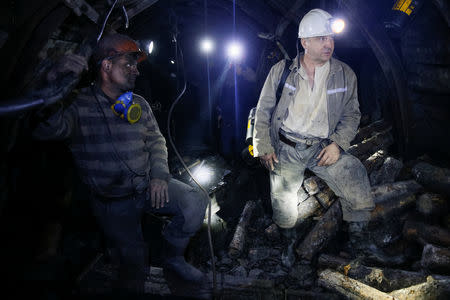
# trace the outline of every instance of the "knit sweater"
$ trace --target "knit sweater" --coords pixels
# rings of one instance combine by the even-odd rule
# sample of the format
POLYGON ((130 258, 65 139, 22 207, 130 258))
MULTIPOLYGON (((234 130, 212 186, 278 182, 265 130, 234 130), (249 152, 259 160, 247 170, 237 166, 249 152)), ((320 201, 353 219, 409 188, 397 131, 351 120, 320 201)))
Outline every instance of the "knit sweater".
POLYGON ((112 113, 111 105, 115 101, 104 94, 100 88, 89 88, 82 89, 73 102, 66 107, 60 102, 55 112, 48 117, 41 111, 39 115, 41 120, 33 132, 34 137, 41 140, 64 140, 70 149, 83 182, 87 184, 95 194, 105 197, 122 197, 146 190, 150 179, 155 178, 166 180, 170 178, 167 160, 167 153, 166 142, 160 131, 155 118, 149 105, 143 97, 133 93, 133 103, 139 103, 142 108, 142 116, 138 122, 131 124, 112 113))

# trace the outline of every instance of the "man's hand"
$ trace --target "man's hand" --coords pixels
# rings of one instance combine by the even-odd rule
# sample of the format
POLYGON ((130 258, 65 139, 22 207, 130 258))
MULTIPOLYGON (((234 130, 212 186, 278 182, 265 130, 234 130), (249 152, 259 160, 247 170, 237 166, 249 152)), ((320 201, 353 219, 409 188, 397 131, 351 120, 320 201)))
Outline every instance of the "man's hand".
POLYGON ((47 81, 51 82, 56 79, 60 76, 72 72, 77 75, 81 74, 83 71, 88 69, 88 65, 86 60, 83 56, 72 54, 68 54, 60 58, 56 63, 50 70, 47 75, 47 81))
POLYGON ((334 142, 331 143, 331 144, 322 149, 322 150, 316 158, 316 159, 320 159, 320 160, 317 165, 319 166, 330 165, 334 164, 339 158, 340 156, 340 150, 338 145, 334 142))
POLYGON ((151 201, 152 207, 156 207, 158 209, 164 207, 164 202, 168 203, 169 201, 168 189, 168 185, 166 181, 159 179, 155 178, 150 180, 150 191, 151 201))
POLYGON ((265 168, 266 167, 269 171, 273 171, 274 169, 274 163, 278 163, 279 162, 275 153, 271 153, 271 154, 264 155, 259 157, 261 162, 265 168))

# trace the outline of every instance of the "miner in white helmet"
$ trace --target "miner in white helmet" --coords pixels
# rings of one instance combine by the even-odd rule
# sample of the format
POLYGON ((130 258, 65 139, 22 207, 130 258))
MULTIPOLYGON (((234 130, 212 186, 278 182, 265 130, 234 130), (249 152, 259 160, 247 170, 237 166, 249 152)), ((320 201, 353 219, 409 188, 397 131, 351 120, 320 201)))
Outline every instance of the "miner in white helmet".
POLYGON ((253 138, 254 154, 270 172, 271 199, 273 212, 273 220, 279 227, 288 245, 282 255, 283 264, 288 267, 293 264, 295 257, 292 250, 296 240, 296 226, 302 222, 298 208, 299 201, 297 193, 302 184, 305 169, 309 169, 326 182, 339 198, 343 214, 343 220, 349 223, 350 240, 356 246, 360 243, 371 211, 375 207, 370 191, 370 185, 365 168, 358 159, 346 152, 355 136, 360 120, 360 114, 357 93, 357 80, 355 74, 348 65, 332 57, 334 46, 333 17, 322 9, 313 9, 306 14, 300 22, 298 36, 305 53, 299 53, 292 62, 283 60, 272 67, 261 92, 257 107, 253 138), (280 100, 276 104, 276 92, 285 63, 290 63, 290 73, 286 80, 280 100))

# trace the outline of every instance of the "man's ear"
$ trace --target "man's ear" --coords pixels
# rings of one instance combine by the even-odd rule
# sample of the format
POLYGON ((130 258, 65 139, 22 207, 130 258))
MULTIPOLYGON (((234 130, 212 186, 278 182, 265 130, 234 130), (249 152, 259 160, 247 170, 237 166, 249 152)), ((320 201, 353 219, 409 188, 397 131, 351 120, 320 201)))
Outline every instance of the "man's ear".
POLYGON ((111 68, 112 63, 111 62, 110 60, 104 59, 101 64, 101 69, 106 72, 109 72, 111 68))
POLYGON ((306 47, 308 43, 308 40, 304 38, 301 38, 300 41, 301 44, 304 49, 306 50, 306 47))

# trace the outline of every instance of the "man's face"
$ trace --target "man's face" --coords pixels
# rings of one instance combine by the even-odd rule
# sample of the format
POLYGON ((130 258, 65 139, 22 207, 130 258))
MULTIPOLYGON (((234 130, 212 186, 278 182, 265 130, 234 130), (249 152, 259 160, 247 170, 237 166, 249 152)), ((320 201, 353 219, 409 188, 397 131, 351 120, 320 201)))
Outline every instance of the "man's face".
POLYGON ((131 54, 125 54, 113 59, 112 60, 111 70, 109 74, 111 82, 119 89, 124 92, 132 90, 134 88, 136 79, 139 74, 137 67, 137 61, 135 56, 131 54))
POLYGON ((306 56, 313 61, 319 64, 322 64, 328 61, 331 57, 333 53, 334 49, 334 40, 333 36, 321 36, 317 37, 302 39, 302 45, 305 50, 305 56, 306 56))

